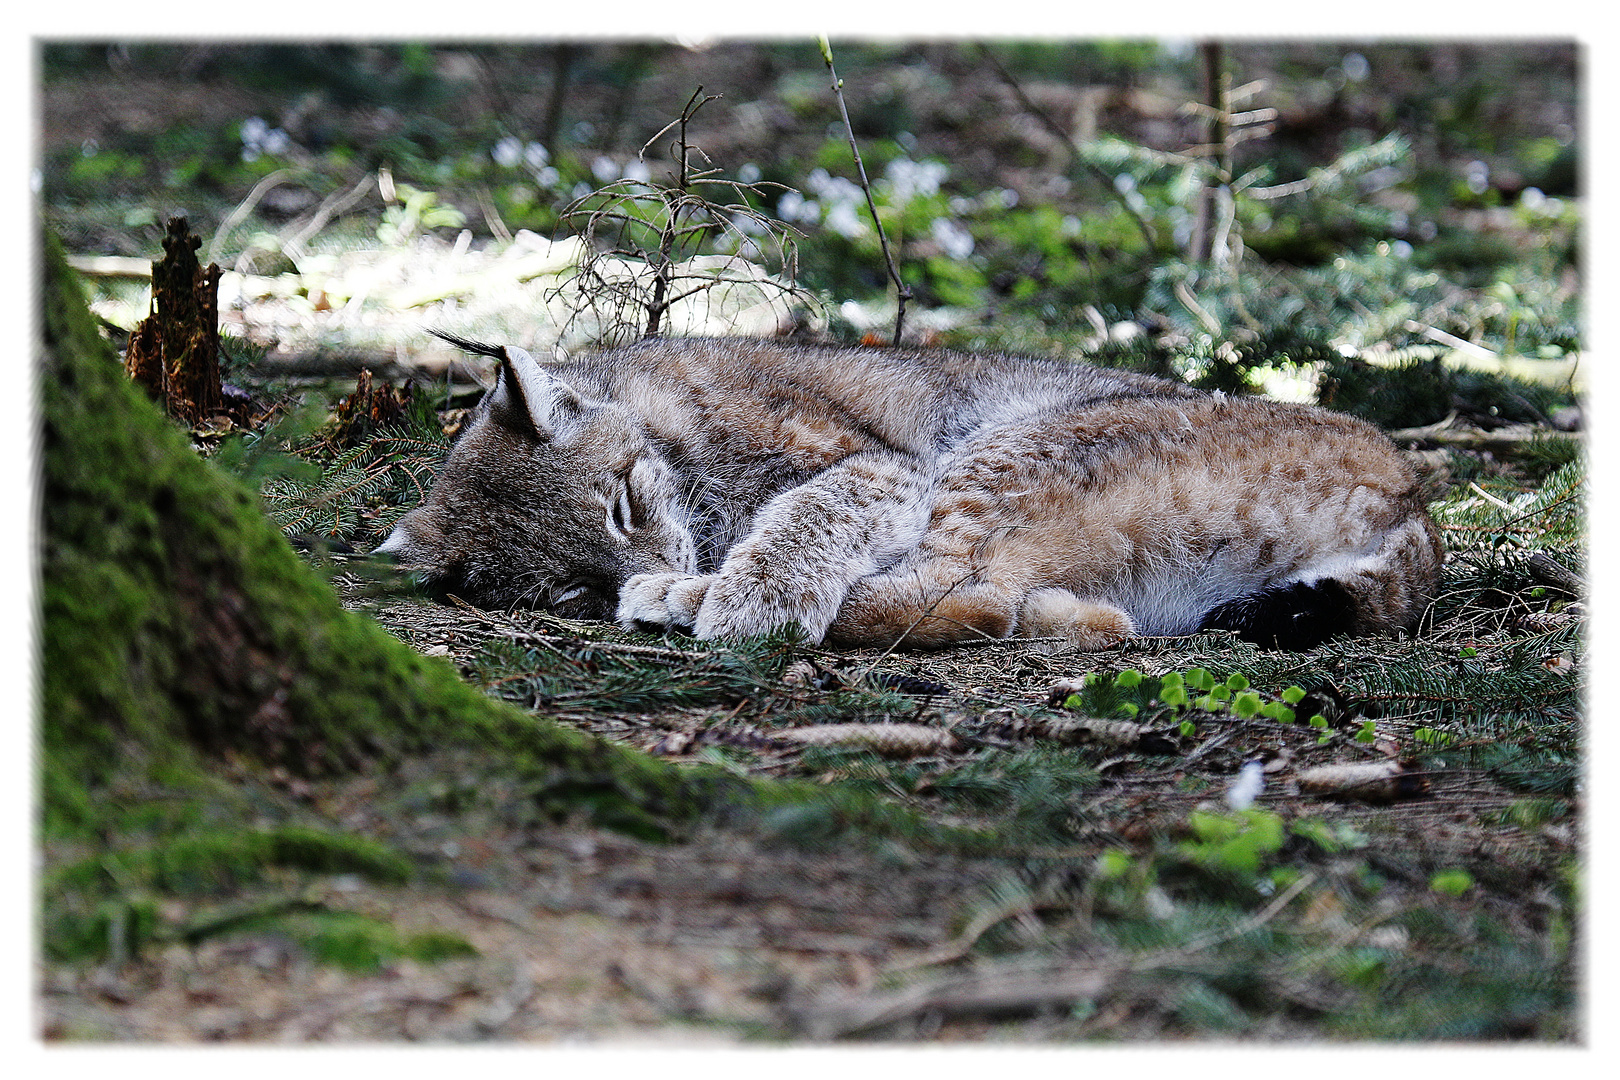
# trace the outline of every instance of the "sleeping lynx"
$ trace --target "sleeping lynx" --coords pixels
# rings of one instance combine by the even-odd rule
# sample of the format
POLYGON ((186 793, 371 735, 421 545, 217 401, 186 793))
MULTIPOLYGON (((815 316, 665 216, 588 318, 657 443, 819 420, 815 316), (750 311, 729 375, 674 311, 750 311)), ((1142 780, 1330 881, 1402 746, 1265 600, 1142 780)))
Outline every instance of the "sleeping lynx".
POLYGON ((1319 409, 1205 393, 1147 377, 1040 359, 724 340, 654 340, 557 366, 542 366, 522 350, 448 339, 501 360, 499 379, 469 420, 426 501, 405 516, 381 547, 438 589, 490 607, 531 606, 578 618, 614 618, 627 627, 689 629, 702 638, 742 637, 794 622, 813 640, 858 645, 940 646, 987 637, 1062 635, 1084 649, 1104 649, 1133 634, 1172 635, 1219 627, 1271 647, 1307 648, 1336 633, 1365 634, 1413 626, 1435 585, 1443 552, 1410 471, 1384 437, 1365 423, 1319 409))

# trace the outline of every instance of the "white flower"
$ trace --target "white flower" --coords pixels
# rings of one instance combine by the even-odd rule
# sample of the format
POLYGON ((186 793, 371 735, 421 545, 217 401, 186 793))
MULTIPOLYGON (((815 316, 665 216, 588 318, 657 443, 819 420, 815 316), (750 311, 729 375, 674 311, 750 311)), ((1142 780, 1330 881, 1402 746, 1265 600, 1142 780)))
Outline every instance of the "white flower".
POLYGON ((273 155, 284 154, 291 145, 291 139, 283 129, 275 128, 266 133, 260 145, 264 152, 273 155))
POLYGON ((947 256, 953 259, 964 259, 974 252, 975 242, 970 232, 951 220, 942 217, 933 219, 930 230, 932 237, 941 247, 947 256))
POLYGON ((904 158, 900 158, 890 162, 885 171, 885 177, 889 184, 894 204, 903 205, 920 196, 926 197, 937 193, 943 180, 948 176, 949 169, 944 163, 930 160, 919 162, 904 158))
POLYGON ((538 169, 547 165, 549 161, 549 153, 546 147, 540 143, 531 141, 523 147, 523 161, 531 168, 538 169))
POLYGON ((865 234, 866 228, 860 219, 853 203, 843 202, 832 207, 827 213, 824 224, 828 229, 848 238, 855 238, 865 234))
POLYGON ((799 191, 790 190, 783 193, 778 204, 777 215, 780 220, 787 222, 798 222, 813 223, 820 220, 820 206, 815 200, 806 200, 799 191))
POLYGON ((1255 800, 1264 788, 1264 772, 1262 763, 1258 760, 1252 760, 1244 763, 1237 779, 1229 788, 1226 794, 1226 801, 1233 810, 1247 809, 1255 800))
POLYGON ((243 148, 241 154, 242 160, 250 162, 256 160, 263 152, 275 155, 284 153, 291 145, 291 140, 284 130, 279 128, 271 129, 261 117, 253 116, 243 121, 240 131, 243 148))
POLYGON ((522 159, 522 144, 516 137, 508 136, 498 141, 491 151, 491 157, 498 165, 508 168, 516 166, 522 159))
POLYGON ((607 183, 620 178, 621 172, 618 164, 609 157, 602 155, 594 159, 591 167, 593 175, 599 182, 607 183))

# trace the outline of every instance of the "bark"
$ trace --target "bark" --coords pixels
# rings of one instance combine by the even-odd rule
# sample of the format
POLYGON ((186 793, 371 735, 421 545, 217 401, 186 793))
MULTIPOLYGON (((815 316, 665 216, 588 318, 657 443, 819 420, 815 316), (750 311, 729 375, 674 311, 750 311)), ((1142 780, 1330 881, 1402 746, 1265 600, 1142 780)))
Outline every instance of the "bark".
POLYGON ((133 332, 126 353, 125 366, 132 378, 165 406, 169 413, 191 426, 220 410, 223 404, 219 362, 218 308, 217 297, 221 270, 216 265, 200 266, 196 256, 201 240, 189 233, 186 218, 169 219, 163 258, 152 264, 152 312, 133 332))

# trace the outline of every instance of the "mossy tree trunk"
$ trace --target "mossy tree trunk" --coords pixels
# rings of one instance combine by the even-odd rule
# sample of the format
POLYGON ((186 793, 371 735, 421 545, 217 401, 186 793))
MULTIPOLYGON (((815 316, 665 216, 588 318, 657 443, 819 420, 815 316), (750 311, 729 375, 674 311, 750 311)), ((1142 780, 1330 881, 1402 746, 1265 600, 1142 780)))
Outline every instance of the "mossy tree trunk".
POLYGON ((307 775, 368 768, 419 748, 471 745, 540 779, 552 799, 580 791, 594 808, 680 817, 704 813, 709 802, 742 794, 747 785, 704 771, 684 770, 604 743, 493 701, 462 682, 447 661, 425 658, 339 604, 331 588, 303 565, 245 488, 195 455, 178 429, 133 384, 94 326, 77 282, 52 237, 43 242, 42 333, 39 349, 42 463, 40 708, 46 826, 93 829, 98 791, 114 776, 171 777, 184 762, 206 763, 225 751, 307 775))

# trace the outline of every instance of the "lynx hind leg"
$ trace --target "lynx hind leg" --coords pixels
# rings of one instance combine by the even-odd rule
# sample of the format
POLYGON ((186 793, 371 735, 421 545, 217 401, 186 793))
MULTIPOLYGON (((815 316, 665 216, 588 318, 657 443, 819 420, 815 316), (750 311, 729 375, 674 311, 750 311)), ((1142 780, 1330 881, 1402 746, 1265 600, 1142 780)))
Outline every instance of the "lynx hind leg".
POLYGON ((1081 599, 1069 590, 1060 588, 1038 588, 1030 592, 1024 601, 1017 620, 1017 634, 1022 637, 1063 637, 1084 651, 1100 651, 1114 647, 1135 633, 1134 623, 1126 612, 1111 605, 1081 599))

